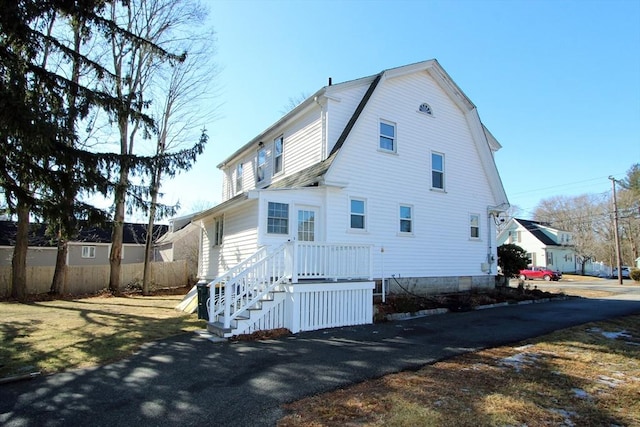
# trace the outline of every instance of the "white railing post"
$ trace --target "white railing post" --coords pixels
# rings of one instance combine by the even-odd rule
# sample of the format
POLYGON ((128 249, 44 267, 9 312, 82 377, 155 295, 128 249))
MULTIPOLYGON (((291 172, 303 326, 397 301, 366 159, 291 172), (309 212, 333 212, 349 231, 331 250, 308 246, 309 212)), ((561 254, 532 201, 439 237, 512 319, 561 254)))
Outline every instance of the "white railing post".
POLYGON ((231 300, 232 296, 229 291, 230 285, 229 287, 229 282, 225 282, 223 286, 224 292, 224 302, 225 306, 224 313, 224 328, 230 328, 231 304, 231 300))
POLYGON ((291 277, 291 283, 298 283, 298 258, 297 254, 298 250, 298 246, 297 241, 287 243, 287 252, 285 258, 285 271, 289 270, 291 277))

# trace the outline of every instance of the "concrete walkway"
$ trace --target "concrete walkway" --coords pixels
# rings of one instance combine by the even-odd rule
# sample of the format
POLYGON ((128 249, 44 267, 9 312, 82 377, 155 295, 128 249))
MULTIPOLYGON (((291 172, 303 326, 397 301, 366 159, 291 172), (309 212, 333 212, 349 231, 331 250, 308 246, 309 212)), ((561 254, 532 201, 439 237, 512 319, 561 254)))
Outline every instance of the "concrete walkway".
POLYGON ((510 343, 582 323, 640 313, 640 286, 634 292, 625 294, 624 298, 588 299, 570 299, 539 304, 519 305, 461 313, 452 313, 380 324, 310 332, 271 341, 235 343, 212 343, 194 334, 187 334, 148 344, 135 356, 117 363, 0 386, 0 426, 107 426, 124 425, 147 426, 181 425, 250 426, 273 426, 283 415, 280 404, 400 370, 412 369, 459 354, 510 343))

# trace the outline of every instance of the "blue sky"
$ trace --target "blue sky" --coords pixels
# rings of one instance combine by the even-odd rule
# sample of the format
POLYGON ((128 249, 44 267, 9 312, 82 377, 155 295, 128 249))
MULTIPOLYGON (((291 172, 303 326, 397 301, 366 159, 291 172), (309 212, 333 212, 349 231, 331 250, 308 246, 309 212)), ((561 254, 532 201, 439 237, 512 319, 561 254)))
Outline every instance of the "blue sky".
POLYGON ((202 1, 210 8, 210 21, 217 33, 215 62, 222 68, 218 77, 218 119, 206 124, 211 141, 193 169, 163 186, 167 202, 181 201, 181 215, 220 201, 222 174, 215 166, 282 116, 289 99, 311 94, 326 84, 329 77, 336 83, 371 75, 390 68, 435 58, 476 105, 482 120, 503 147, 496 155, 496 163, 511 204, 522 208, 521 217, 530 218, 538 201, 553 196, 609 193, 612 185, 607 176, 623 178, 632 164, 640 162, 640 0, 576 1, 501 1, 463 0, 441 1, 376 1, 370 0, 308 1, 202 1))

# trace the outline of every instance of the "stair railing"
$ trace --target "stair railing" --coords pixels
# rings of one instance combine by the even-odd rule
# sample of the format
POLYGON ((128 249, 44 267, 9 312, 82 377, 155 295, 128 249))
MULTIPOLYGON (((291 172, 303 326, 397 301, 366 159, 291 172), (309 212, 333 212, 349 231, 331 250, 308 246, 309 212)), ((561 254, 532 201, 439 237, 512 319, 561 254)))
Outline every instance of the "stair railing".
POLYGON ((247 267, 240 273, 223 285, 222 311, 218 314, 224 313, 224 328, 230 328, 231 322, 257 303, 266 295, 279 285, 286 282, 290 279, 290 256, 289 252, 290 245, 284 244, 259 261, 247 267))
POLYGON ((209 293, 210 295, 208 307, 210 321, 214 321, 217 316, 224 311, 224 291, 225 283, 234 280, 234 278, 243 273, 244 270, 259 262, 268 255, 267 247, 263 247, 259 249, 251 256, 222 274, 209 283, 209 293))

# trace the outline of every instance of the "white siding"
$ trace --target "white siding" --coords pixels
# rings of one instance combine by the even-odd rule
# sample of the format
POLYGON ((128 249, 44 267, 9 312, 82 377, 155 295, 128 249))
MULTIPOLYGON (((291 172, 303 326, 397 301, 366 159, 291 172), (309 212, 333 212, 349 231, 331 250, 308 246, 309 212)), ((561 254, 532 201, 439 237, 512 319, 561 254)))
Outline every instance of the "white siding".
POLYGON ((252 201, 242 205, 242 207, 225 212, 224 217, 224 221, 223 242, 220 251, 217 275, 233 267, 254 253, 257 249, 257 202, 252 201))
POLYGON ((208 218, 201 222, 201 232, 199 258, 199 267, 198 276, 201 278, 207 278, 212 279, 216 277, 217 269, 216 265, 217 263, 217 256, 214 256, 212 249, 212 244, 215 234, 213 218, 208 218))
POLYGON ((465 115, 425 71, 382 81, 374 93, 332 167, 329 178, 332 182, 345 182, 349 184, 343 191, 335 192, 328 205, 328 222, 332 224, 326 240, 362 242, 376 245, 374 252, 374 275, 379 277, 384 263, 385 277, 392 274, 409 277, 450 276, 470 276, 488 274, 481 270, 481 264, 487 261, 487 256, 493 237, 488 229, 487 206, 496 205, 465 115), (349 197, 365 198, 367 229, 364 233, 349 231, 349 197), (378 151, 379 122, 380 118, 397 124, 397 154, 378 151), (430 154, 432 150, 445 154, 445 192, 431 190, 430 154), (413 236, 398 236, 400 203, 413 205, 414 229, 413 236), (472 240, 469 236, 469 213, 480 214, 480 239, 472 240), (426 101, 433 110, 433 118, 418 111, 419 105, 426 101), (384 254, 379 250, 384 246, 384 254))
POLYGON ((327 105, 327 135, 328 145, 327 154, 331 151, 344 129, 367 90, 370 85, 362 85, 353 87, 343 91, 336 95, 339 99, 329 99, 327 105))
MULTIPOLYGON (((323 159, 322 146, 322 125, 320 107, 316 107, 283 129, 277 129, 264 137, 262 141, 266 152, 266 161, 265 178, 257 187, 263 187, 278 179, 290 175, 316 163, 323 159), (273 176, 274 154, 274 140, 282 135, 284 139, 283 166, 283 173, 273 176)), ((244 155, 223 168, 223 202, 239 193, 236 188, 236 167, 238 163, 243 163, 243 178, 242 193, 256 188, 257 161, 258 145, 246 151, 244 155)))

